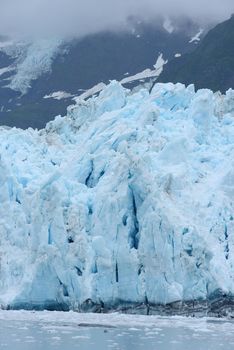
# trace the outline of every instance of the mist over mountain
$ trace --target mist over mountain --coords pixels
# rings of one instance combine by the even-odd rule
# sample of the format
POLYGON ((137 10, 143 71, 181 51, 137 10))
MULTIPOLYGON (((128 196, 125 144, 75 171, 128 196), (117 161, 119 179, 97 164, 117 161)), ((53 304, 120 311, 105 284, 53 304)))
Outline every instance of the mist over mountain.
POLYGON ((223 93, 230 88, 234 88, 234 15, 230 19, 218 25, 207 34, 193 53, 189 53, 168 63, 158 81, 167 82, 181 82, 187 85, 193 83, 197 89, 204 88, 208 88, 214 91, 220 90, 223 93))
MULTIPOLYGON (((17 1, 13 0, 1 0, 0 23, 0 121, 1 125, 16 126, 26 128, 30 126, 41 128, 57 114, 65 115, 67 106, 74 102, 72 98, 100 83, 106 83, 114 79, 121 81, 129 76, 147 77, 141 72, 152 69, 161 54, 164 62, 169 62, 176 57, 174 67, 184 60, 179 57, 192 52, 209 29, 229 17, 234 10, 234 1, 226 0, 222 1, 214 0, 210 7, 210 1, 160 0, 121 0, 117 1, 100 0, 97 7, 96 1, 90 0, 83 2, 72 0, 30 0, 17 1)), ((164 73, 165 81, 173 80, 173 75, 164 73)), ((138 83, 144 80, 139 78, 138 83)))
POLYGON ((139 0, 120 0, 116 1, 112 0, 99 0, 97 5, 96 0, 76 1, 78 0, 20 0, 1 0, 0 25, 0 33, 4 35, 20 37, 48 37, 71 37, 69 36, 81 37, 90 34, 110 30, 119 32, 131 29, 131 19, 134 18, 150 23, 154 23, 159 16, 166 16, 173 17, 177 19, 184 17, 203 25, 222 21, 228 18, 234 10, 234 4, 232 0, 213 0, 211 5, 210 0, 139 0))
MULTIPOLYGON (((111 80, 115 79, 121 81, 138 74, 136 85, 146 78, 145 70, 155 70, 154 66, 159 57, 162 57, 162 62, 159 66, 178 55, 194 50, 200 38, 192 41, 190 40, 200 32, 200 26, 186 18, 182 18, 178 21, 168 18, 161 17, 153 24, 134 19, 131 20, 131 31, 114 32, 106 31, 86 36, 82 38, 75 38, 67 40, 55 39, 39 39, 32 41, 15 41, 5 40, 0 41, 0 124, 25 128, 30 126, 40 128, 44 127, 46 123, 57 115, 65 115, 67 107, 75 102, 71 99, 81 94, 85 91, 102 82, 106 84, 111 80)), ((134 83, 126 85, 133 87, 134 83)))

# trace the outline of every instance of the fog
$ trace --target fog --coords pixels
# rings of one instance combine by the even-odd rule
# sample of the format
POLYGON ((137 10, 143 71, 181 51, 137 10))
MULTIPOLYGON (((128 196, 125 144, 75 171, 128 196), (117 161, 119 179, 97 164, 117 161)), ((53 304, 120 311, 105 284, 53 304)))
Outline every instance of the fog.
POLYGON ((234 11, 234 0, 129 0, 0 0, 0 35, 35 36, 80 36, 105 30, 125 30, 129 28, 130 18, 137 18, 146 21, 155 23, 158 16, 163 15, 163 16, 178 17, 184 16, 199 22, 208 23, 219 22, 229 17, 234 11))

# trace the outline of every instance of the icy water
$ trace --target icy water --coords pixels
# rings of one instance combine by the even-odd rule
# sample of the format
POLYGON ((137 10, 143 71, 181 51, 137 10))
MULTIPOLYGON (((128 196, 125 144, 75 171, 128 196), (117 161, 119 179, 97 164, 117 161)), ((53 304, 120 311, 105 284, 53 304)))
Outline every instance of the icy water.
POLYGON ((19 312, 19 317, 14 313, 12 317, 5 313, 0 314, 0 349, 19 350, 48 350, 52 349, 67 350, 79 349, 84 350, 103 350, 107 349, 136 350, 201 350, 215 350, 222 349, 229 350, 234 350, 234 323, 228 321, 208 320, 199 320, 175 318, 139 318, 136 316, 123 316, 123 322, 121 322, 121 316, 112 315, 111 317, 100 316, 93 319, 84 317, 84 323, 80 323, 82 316, 77 319, 72 314, 70 323, 67 314, 64 319, 58 314, 52 314, 53 317, 47 314, 29 314, 29 318, 25 313, 23 318, 19 312))

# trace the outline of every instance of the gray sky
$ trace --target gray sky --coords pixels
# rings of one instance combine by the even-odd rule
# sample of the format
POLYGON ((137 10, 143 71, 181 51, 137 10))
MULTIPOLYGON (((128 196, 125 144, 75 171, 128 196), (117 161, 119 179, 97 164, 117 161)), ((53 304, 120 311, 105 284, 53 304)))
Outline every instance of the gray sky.
POLYGON ((73 35, 82 36, 89 33, 97 32, 103 30, 118 30, 126 28, 129 16, 135 16, 144 20, 153 21, 160 14, 165 14, 171 16, 187 16, 199 21, 221 21, 229 17, 234 11, 234 0, 0 0, 0 34, 16 33, 20 35, 73 35))

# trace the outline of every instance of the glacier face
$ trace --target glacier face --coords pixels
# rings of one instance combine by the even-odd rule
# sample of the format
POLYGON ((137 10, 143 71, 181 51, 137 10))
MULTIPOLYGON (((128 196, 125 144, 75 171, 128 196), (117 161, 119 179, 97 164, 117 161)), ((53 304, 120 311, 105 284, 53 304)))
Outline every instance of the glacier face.
POLYGON ((213 300, 217 297, 234 295, 234 213, 233 209, 234 191, 234 168, 233 164, 234 146, 234 93, 231 89, 224 95, 206 90, 194 91, 193 85, 186 87, 181 84, 156 84, 150 92, 143 88, 136 92, 129 91, 116 82, 112 82, 99 95, 88 100, 77 100, 76 105, 69 107, 67 117, 58 117, 42 131, 0 128, 0 157, 0 306, 5 307, 56 307, 61 305, 76 309, 97 305, 113 308, 119 305, 163 305, 181 301, 188 302, 213 300))

